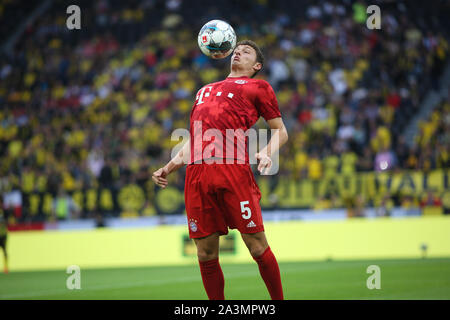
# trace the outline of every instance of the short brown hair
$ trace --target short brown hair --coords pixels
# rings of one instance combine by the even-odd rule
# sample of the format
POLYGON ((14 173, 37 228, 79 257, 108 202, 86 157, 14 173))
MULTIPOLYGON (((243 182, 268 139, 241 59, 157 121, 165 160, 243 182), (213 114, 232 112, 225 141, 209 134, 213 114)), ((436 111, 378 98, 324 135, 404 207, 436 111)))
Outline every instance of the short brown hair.
MULTIPOLYGON (((251 40, 242 40, 236 44, 235 48, 241 45, 247 45, 251 47, 255 50, 256 54, 256 62, 262 63, 261 64, 263 68, 264 64, 264 56, 261 50, 255 42, 251 40)), ((254 77, 262 68, 261 69, 255 72, 252 77, 254 77)))

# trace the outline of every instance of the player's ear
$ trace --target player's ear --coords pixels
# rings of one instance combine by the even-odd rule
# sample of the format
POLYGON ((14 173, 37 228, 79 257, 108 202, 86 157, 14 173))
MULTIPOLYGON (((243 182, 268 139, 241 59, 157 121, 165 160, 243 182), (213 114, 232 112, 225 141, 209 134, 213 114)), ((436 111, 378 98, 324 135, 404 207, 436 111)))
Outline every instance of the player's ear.
POLYGON ((257 72, 261 70, 262 68, 262 64, 260 62, 256 62, 253 66, 254 71, 257 72))

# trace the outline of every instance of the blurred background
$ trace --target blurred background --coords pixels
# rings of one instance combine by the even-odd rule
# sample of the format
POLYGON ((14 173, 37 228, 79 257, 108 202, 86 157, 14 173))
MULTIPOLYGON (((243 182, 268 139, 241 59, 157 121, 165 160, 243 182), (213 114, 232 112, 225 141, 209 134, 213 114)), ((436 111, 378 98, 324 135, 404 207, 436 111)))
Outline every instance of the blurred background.
MULTIPOLYGON (((369 30, 366 25, 368 3, 361 1, 183 1, 179 0, 75 1, 81 10, 81 30, 68 30, 66 9, 73 1, 32 1, 2 0, 0 7, 2 48, 0 68, 0 189, 9 223, 14 224, 85 218, 152 216, 183 213, 184 169, 170 176, 170 189, 162 192, 151 183, 151 173, 168 161, 175 142, 169 139, 174 129, 188 127, 191 107, 197 90, 206 83, 223 79, 229 74, 229 59, 214 61, 201 54, 196 43, 197 32, 205 22, 219 17, 234 25, 239 40, 251 38, 262 47, 267 63, 259 77, 268 80, 276 91, 280 108, 290 136, 288 145, 282 148, 279 175, 267 178, 258 177, 263 193, 263 209, 298 208, 321 209, 348 208, 351 215, 364 215, 364 208, 379 208, 378 214, 389 215, 394 207, 421 208, 434 205, 442 213, 450 212, 447 170, 450 166, 449 41, 448 1, 431 1, 434 5, 425 5, 420 1, 375 1, 381 8, 381 29, 369 30)), ((255 127, 265 128, 261 120, 255 127)))
MULTIPOLYGON (((161 0, 37 1, 0 0, 0 191, 9 231, 184 224, 184 168, 170 176, 169 188, 161 190, 152 183, 150 174, 170 160, 171 149, 179 142, 170 140, 173 129, 188 128, 190 112, 197 90, 205 84, 223 79, 229 74, 229 58, 215 62, 202 54, 197 46, 197 34, 203 24, 212 19, 224 19, 234 27, 239 40, 251 39, 261 46, 267 62, 258 77, 269 81, 275 90, 290 139, 281 151, 279 175, 267 177, 256 175, 262 194, 262 204, 265 220, 347 219, 353 217, 374 217, 441 216, 450 213, 450 191, 448 173, 450 165, 450 72, 449 55, 450 9, 448 1, 357 1, 219 0, 211 1, 161 0), (81 11, 81 29, 69 30, 66 25, 68 5, 77 4, 81 11), (367 26, 367 6, 377 4, 381 10, 381 29, 370 30, 367 26)), ((255 128, 266 128, 264 121, 258 121, 255 128)))

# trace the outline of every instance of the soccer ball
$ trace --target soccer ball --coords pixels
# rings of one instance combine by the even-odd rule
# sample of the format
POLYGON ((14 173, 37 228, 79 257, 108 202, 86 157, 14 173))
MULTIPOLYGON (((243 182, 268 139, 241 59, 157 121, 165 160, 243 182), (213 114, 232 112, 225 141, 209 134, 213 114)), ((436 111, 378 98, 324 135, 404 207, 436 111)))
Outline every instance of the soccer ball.
POLYGON ((224 21, 220 20, 213 20, 206 23, 201 29, 198 35, 198 44, 201 51, 206 55, 214 59, 221 59, 229 56, 232 52, 236 45, 236 35, 231 25, 224 21))

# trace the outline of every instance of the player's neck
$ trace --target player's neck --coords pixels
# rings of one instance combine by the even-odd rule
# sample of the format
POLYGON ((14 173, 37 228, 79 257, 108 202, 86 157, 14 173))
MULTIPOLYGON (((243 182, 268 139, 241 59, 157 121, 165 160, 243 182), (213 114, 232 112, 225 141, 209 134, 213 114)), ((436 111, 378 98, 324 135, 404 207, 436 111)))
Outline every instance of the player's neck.
POLYGON ((243 72, 237 72, 231 71, 229 75, 227 76, 229 77, 234 78, 245 77, 249 77, 249 79, 251 75, 247 73, 243 72))
POLYGON ((230 73, 228 76, 229 77, 235 78, 242 77, 249 77, 249 79, 252 75, 252 72, 248 70, 245 70, 235 66, 234 67, 232 66, 230 73))

